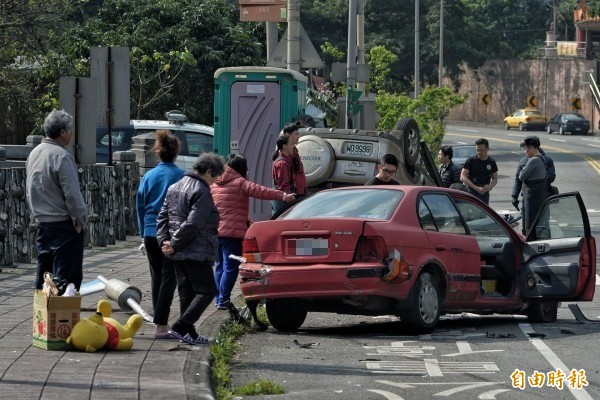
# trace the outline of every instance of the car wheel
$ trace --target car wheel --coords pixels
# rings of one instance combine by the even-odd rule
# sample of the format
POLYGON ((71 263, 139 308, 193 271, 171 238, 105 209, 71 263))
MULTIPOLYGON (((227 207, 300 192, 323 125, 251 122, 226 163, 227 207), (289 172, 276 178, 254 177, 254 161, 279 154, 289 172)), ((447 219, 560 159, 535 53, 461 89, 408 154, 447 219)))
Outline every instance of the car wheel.
POLYGON ((290 332, 296 331, 303 323, 307 315, 307 306, 305 302, 295 299, 275 299, 266 302, 266 314, 272 326, 279 331, 290 332))
POLYGON ((434 276, 428 272, 424 272, 418 277, 412 292, 412 301, 409 309, 401 312, 400 316, 402 321, 419 332, 428 332, 433 330, 438 323, 441 312, 441 292, 439 288, 439 284, 434 276))
POLYGON ((559 135, 564 135, 564 130, 562 126, 560 126, 559 129, 559 135))
POLYGON ((508 123, 506 122, 504 122, 504 127, 506 130, 510 130, 510 127, 508 123))
POLYGON ((523 124, 521 123, 519 123, 519 129, 520 131, 524 131, 526 130, 523 124))
POLYGON ((544 302, 534 303, 530 303, 527 309, 527 313, 528 321, 534 323, 549 323, 557 321, 557 314, 558 302, 554 301, 546 301, 544 302))
POLYGON ((389 133, 401 140, 403 149, 404 163, 410 168, 414 167, 419 155, 419 149, 421 137, 419 128, 417 122, 412 118, 400 118, 396 125, 396 130, 389 133))
POLYGON ((552 134, 552 130, 550 126, 551 125, 547 125, 546 130, 548 134, 552 134))

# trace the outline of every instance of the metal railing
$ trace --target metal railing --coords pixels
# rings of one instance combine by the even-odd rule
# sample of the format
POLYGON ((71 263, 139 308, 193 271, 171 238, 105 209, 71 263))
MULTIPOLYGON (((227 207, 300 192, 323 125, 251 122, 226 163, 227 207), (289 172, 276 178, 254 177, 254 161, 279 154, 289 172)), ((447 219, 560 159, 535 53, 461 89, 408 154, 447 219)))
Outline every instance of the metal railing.
POLYGON ((600 109, 600 91, 597 85, 593 75, 593 70, 589 71, 585 71, 589 74, 589 85, 593 95, 595 102, 599 109, 600 109))

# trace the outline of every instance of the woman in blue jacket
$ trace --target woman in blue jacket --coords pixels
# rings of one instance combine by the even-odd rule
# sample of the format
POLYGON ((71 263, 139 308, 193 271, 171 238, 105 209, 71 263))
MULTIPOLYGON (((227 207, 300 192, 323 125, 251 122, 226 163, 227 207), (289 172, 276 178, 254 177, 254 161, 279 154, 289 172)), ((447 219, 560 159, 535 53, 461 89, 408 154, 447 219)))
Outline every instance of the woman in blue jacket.
POLYGON ((169 186, 183 178, 184 171, 175 165, 174 162, 179 152, 180 144, 178 139, 166 130, 158 130, 156 134, 156 141, 152 150, 161 161, 157 166, 145 174, 139 186, 136 201, 139 228, 143 241, 150 268, 152 295, 152 300, 154 311, 154 322, 156 326, 155 339, 171 338, 168 334, 170 328, 168 324, 170 309, 173 299, 176 286, 176 280, 172 262, 163 255, 157 240, 157 216, 163 204, 169 186))

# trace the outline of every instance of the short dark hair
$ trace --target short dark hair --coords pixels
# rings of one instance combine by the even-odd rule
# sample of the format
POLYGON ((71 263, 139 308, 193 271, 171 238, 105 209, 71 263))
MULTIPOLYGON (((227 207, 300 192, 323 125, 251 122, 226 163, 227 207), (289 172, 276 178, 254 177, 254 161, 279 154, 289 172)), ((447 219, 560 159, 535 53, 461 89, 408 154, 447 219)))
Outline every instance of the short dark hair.
POLYGON ((387 164, 390 165, 395 165, 393 166, 398 167, 399 162, 396 156, 392 154, 386 154, 380 159, 381 165, 387 164))
POLYGON ((476 140, 475 143, 476 147, 478 145, 483 145, 487 147, 489 150, 489 141, 487 139, 483 138, 480 138, 476 140))
POLYGON ((225 164, 237 172, 243 177, 245 178, 248 172, 247 159, 241 154, 230 154, 225 164))
POLYGON ((528 136, 521 142, 520 147, 522 148, 526 146, 530 146, 535 148, 539 148, 540 146, 540 142, 538 137, 534 136, 528 136))
POLYGON ((225 163, 222 157, 214 153, 203 153, 199 155, 197 160, 193 166, 193 169, 199 174, 203 175, 209 170, 211 171, 211 175, 213 178, 222 175, 224 171, 224 167, 225 163))
POLYGON ((453 147, 449 145, 442 145, 440 148, 440 150, 444 156, 448 156, 450 160, 453 158, 453 147))
POLYGON ((299 126, 294 123, 292 123, 287 125, 286 125, 283 130, 283 134, 291 134, 294 132, 299 130, 299 126))

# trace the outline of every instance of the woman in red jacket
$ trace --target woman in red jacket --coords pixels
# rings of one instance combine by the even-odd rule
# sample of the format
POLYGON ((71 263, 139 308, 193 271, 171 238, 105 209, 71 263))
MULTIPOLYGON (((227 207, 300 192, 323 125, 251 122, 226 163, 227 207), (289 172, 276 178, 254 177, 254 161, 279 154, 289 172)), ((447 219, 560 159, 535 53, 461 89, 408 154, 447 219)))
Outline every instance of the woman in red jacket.
POLYGON ((215 276, 218 292, 216 299, 216 306, 220 309, 231 309, 230 296, 238 275, 239 261, 228 258, 231 254, 241 256, 243 239, 248 227, 249 197, 267 200, 276 200, 291 201, 295 199, 295 195, 276 190, 248 181, 246 177, 248 171, 247 161, 242 154, 231 154, 226 163, 224 174, 215 181, 211 188, 211 192, 216 206, 219 211, 220 219, 218 230, 219 249, 216 263, 215 276))

